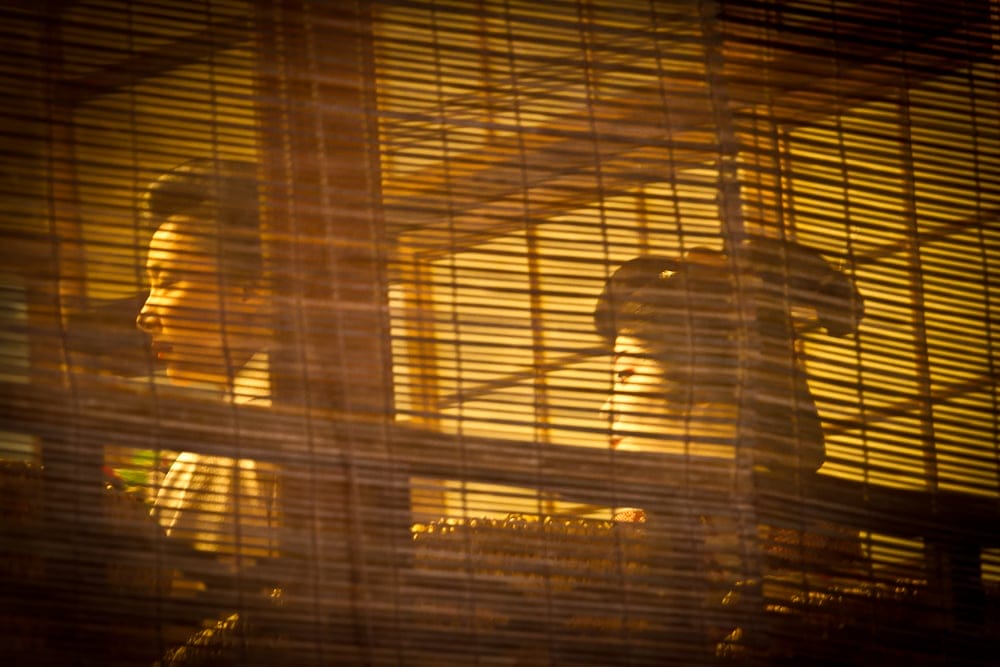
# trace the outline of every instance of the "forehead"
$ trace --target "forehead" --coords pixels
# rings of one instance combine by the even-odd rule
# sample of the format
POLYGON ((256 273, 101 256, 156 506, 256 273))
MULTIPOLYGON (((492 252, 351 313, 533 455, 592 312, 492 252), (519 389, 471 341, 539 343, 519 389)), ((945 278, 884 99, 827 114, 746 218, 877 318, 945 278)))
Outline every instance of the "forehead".
POLYGON ((634 337, 629 335, 620 335, 615 338, 614 353, 617 360, 625 356, 643 356, 647 354, 648 350, 647 346, 634 337))
POLYGON ((193 231, 198 228, 198 221, 186 216, 174 216, 158 228, 150 240, 146 263, 149 270, 182 266, 198 267, 215 261, 215 253, 211 252, 209 240, 204 234, 197 234, 193 231))

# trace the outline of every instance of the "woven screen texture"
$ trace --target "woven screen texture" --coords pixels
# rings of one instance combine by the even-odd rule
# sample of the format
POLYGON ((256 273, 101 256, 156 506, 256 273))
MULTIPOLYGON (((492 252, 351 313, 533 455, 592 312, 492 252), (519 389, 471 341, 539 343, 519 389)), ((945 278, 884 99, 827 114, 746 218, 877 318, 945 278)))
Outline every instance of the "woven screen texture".
POLYGON ((0 657, 12 664, 758 665, 991 664, 1000 634, 1000 464, 996 312, 1000 305, 1000 114, 996 0, 791 1, 600 0, 164 1, 83 0, 0 8, 2 271, 0 275, 0 657))

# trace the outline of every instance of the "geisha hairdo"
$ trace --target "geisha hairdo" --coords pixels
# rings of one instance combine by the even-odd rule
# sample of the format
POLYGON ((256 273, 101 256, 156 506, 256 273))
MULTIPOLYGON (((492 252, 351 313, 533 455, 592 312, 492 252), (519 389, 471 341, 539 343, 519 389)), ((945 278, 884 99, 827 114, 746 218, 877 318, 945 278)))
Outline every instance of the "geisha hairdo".
POLYGON ((693 400, 734 401, 739 382, 755 407, 756 432, 762 465, 773 471, 786 468, 815 470, 823 461, 823 435, 815 403, 797 355, 791 309, 803 307, 814 311, 816 322, 834 336, 855 332, 863 313, 863 303, 850 278, 828 264, 815 250, 793 243, 754 236, 738 248, 736 258, 714 250, 698 248, 679 259, 645 256, 625 262, 607 281, 594 311, 595 329, 611 348, 619 334, 637 338, 664 369, 666 384, 693 400), (741 358, 741 340, 756 346, 752 364, 741 358), (752 315, 752 326, 743 324, 752 315))

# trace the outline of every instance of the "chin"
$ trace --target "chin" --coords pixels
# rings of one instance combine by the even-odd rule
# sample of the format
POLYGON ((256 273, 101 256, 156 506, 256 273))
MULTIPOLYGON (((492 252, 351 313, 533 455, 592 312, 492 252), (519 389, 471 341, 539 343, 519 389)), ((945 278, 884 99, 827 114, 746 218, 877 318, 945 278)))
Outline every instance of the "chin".
POLYGON ((228 377, 225 373, 201 368, 195 368, 175 365, 167 367, 166 376, 171 383, 179 385, 204 384, 212 384, 221 386, 225 386, 229 382, 228 377))
POLYGON ((662 432, 658 434, 642 435, 633 435, 622 439, 617 443, 616 451, 648 452, 674 454, 683 454, 688 452, 685 441, 665 437, 662 432))
POLYGON ((637 442, 636 437, 627 437, 619 440, 612 448, 617 451, 640 451, 644 449, 648 449, 648 446, 643 448, 641 441, 637 442))

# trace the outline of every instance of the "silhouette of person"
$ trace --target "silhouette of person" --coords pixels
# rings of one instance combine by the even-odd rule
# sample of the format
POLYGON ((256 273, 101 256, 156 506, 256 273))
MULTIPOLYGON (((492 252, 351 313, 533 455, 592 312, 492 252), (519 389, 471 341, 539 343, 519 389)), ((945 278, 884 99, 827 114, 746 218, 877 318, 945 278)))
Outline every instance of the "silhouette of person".
MULTIPOLYGON (((148 335, 157 363, 162 364, 170 383, 208 388, 225 401, 269 403, 267 349, 270 338, 269 293, 264 280, 255 166, 240 161, 196 159, 185 163, 159 177, 147 188, 141 211, 154 230, 145 262, 150 292, 137 318, 138 327, 148 335)), ((230 458, 183 451, 176 456, 158 490, 152 513, 170 538, 188 542, 197 550, 252 557, 273 555, 276 539, 275 468, 248 458, 230 458)))

